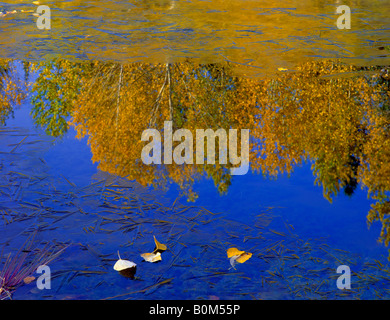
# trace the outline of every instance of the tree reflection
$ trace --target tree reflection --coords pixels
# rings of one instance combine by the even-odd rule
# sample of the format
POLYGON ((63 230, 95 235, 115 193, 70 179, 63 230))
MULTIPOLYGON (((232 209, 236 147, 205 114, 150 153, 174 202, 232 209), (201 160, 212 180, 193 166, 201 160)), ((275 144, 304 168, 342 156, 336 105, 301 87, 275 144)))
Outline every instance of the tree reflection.
POLYGON ((296 166, 306 162, 311 162, 316 183, 322 186, 325 197, 330 201, 342 190, 348 195, 352 194, 358 185, 366 189, 375 202, 367 217, 369 224, 378 220, 382 222, 381 239, 388 244, 390 237, 389 217, 390 161, 389 116, 390 100, 389 83, 384 70, 362 70, 356 67, 329 61, 310 62, 302 65, 294 73, 283 73, 271 79, 254 79, 236 76, 231 65, 227 63, 202 65, 189 61, 172 64, 146 64, 142 63, 126 64, 95 62, 74 64, 67 61, 57 61, 34 66, 42 71, 33 87, 34 115, 37 123, 44 126, 53 135, 62 135, 70 125, 76 129, 78 137, 88 136, 94 161, 99 163, 100 169, 135 180, 144 185, 164 185, 169 182, 174 182, 185 192, 189 200, 195 200, 194 182, 202 176, 211 177, 221 193, 226 191, 231 183, 230 166, 218 163, 211 165, 179 165, 147 166, 140 161, 141 151, 145 143, 140 140, 143 130, 152 127, 161 129, 165 120, 172 120, 174 128, 186 128, 193 131, 197 128, 250 129, 251 134, 250 151, 250 163, 253 171, 271 176, 277 176, 281 173, 291 173, 296 166))
POLYGON ((0 124, 4 125, 6 121, 13 113, 13 108, 18 105, 19 105, 24 96, 20 83, 15 75, 15 67, 11 59, 0 59, 0 124))

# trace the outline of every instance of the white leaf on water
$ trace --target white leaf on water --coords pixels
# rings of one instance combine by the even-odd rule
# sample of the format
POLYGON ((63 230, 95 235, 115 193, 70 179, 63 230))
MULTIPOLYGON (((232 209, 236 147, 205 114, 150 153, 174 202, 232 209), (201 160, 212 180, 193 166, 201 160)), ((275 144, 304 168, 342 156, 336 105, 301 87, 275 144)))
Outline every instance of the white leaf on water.
POLYGON ((120 271, 131 268, 136 267, 136 264, 134 262, 127 260, 122 260, 119 254, 119 250, 118 252, 118 257, 119 259, 115 264, 113 268, 117 271, 120 271))

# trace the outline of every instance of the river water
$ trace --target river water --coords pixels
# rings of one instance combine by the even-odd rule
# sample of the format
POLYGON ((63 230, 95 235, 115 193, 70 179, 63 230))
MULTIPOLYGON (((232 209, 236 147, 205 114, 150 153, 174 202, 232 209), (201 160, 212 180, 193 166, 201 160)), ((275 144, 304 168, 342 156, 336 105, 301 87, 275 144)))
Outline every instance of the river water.
POLYGON ((51 290, 40 290, 34 282, 20 286, 12 294, 15 299, 389 299, 390 274, 386 241, 390 235, 386 228, 389 211, 390 171, 389 116, 390 0, 350 1, 352 29, 337 29, 339 1, 246 1, 242 0, 178 1, 90 1, 4 1, 0 2, 0 112, 0 228, 3 265, 8 254, 15 255, 30 235, 35 235, 36 247, 52 240, 57 248, 67 248, 50 265, 53 277, 51 290), (152 124, 160 129, 167 118, 173 120, 175 128, 251 128, 251 170, 245 175, 230 176, 224 165, 146 167, 141 164, 141 133, 152 124), (125 278, 113 269, 119 253, 121 257, 137 263, 136 279, 125 278), (352 291, 337 289, 337 268, 341 265, 350 266, 352 274, 352 291), (140 254, 153 252, 155 244, 153 236, 168 247, 159 263, 144 262, 140 254), (51 30, 39 30, 36 25, 38 4, 51 8, 51 30), (228 248, 237 248, 253 255, 246 262, 234 264, 227 257, 228 248))
POLYGON ((278 67, 293 69, 297 63, 316 58, 341 58, 351 63, 362 65, 383 65, 389 62, 389 52, 382 49, 390 42, 389 29, 390 4, 388 0, 364 1, 353 1, 348 4, 351 10, 351 29, 337 29, 337 20, 341 14, 336 14, 336 8, 340 5, 339 1, 293 1, 243 1, 239 0, 187 1, 162 0, 158 1, 111 1, 41 1, 41 4, 48 5, 51 9, 52 20, 50 31, 37 30, 36 23, 37 18, 33 14, 38 6, 24 1, 0 2, 0 7, 4 12, 16 10, 17 13, 4 16, 0 22, 0 41, 2 55, 6 57, 36 59, 58 57, 73 59, 91 59, 136 62, 171 62, 188 58, 194 58, 204 62, 230 61, 252 67, 249 72, 257 75, 275 71, 278 67))

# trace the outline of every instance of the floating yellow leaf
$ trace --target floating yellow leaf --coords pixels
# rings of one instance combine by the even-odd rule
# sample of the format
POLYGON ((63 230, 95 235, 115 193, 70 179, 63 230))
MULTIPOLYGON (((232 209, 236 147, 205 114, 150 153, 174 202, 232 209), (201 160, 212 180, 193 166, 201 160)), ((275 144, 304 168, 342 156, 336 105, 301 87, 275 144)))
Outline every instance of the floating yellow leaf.
POLYGON ((250 253, 243 251, 239 250, 236 248, 229 248, 227 251, 227 255, 229 259, 230 257, 230 263, 233 269, 235 269, 236 262, 237 263, 243 263, 249 259, 252 255, 252 253, 250 253))
POLYGON ((147 253, 141 254, 141 256, 145 261, 150 262, 152 263, 157 262, 162 260, 160 251, 156 253, 152 252, 154 253, 147 253))
POLYGON ((251 259, 252 253, 244 252, 246 253, 241 254, 236 260, 236 262, 243 263, 249 259, 250 257, 251 259))
POLYGON ((236 248, 230 248, 227 250, 227 254, 228 258, 230 258, 234 256, 237 256, 238 254, 238 256, 244 253, 245 253, 245 251, 241 251, 236 248))
POLYGON ((277 71, 287 71, 288 69, 281 67, 277 69, 279 70, 277 71))
POLYGON ((159 243, 155 237, 154 235, 155 247, 155 248, 153 252, 154 253, 158 252, 160 253, 167 250, 167 246, 164 244, 159 243))

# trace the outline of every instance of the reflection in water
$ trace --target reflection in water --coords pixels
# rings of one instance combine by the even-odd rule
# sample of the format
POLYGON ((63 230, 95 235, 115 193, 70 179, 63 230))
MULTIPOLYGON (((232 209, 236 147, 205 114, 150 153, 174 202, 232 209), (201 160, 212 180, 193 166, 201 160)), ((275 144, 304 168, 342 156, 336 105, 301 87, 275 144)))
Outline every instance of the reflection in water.
MULTIPOLYGON (((303 64, 293 73, 282 73, 276 78, 259 80, 238 77, 229 63, 199 65, 190 61, 172 64, 147 64, 143 63, 125 64, 96 62, 74 63, 64 60, 58 60, 25 66, 27 72, 40 71, 32 87, 33 114, 36 124, 45 128, 47 133, 54 136, 62 136, 67 130, 69 125, 75 128, 79 137, 88 136, 94 162, 98 162, 101 170, 137 181, 143 185, 165 185, 169 182, 176 183, 190 200, 196 199, 196 192, 193 187, 195 181, 203 177, 211 177, 220 192, 226 192, 231 183, 230 164, 200 165, 177 165, 147 166, 140 161, 141 151, 146 143, 141 141, 141 134, 146 128, 154 127, 160 130, 165 120, 172 120, 174 128, 186 128, 194 132, 196 128, 250 129, 250 164, 253 171, 271 176, 277 176, 281 173, 291 173, 295 167, 306 161, 311 162, 317 185, 322 185, 325 197, 330 201, 342 190, 347 194, 352 194, 358 185, 367 190, 370 197, 375 201, 367 217, 368 222, 382 221, 381 238, 387 246, 390 239, 389 213, 390 167, 390 141, 389 137, 390 119, 390 98, 388 70, 384 69, 361 70, 353 66, 327 61, 303 64)), ((3 72, 3 82, 2 114, 8 114, 10 109, 9 99, 18 97, 12 80, 6 81, 7 75, 3 72)), ((4 71, 7 67, 7 62, 2 62, 4 71)))
POLYGON ((356 0, 347 2, 352 10, 352 30, 339 30, 336 26, 337 17, 336 9, 341 3, 337 1, 303 0, 266 1, 220 0, 207 1, 137 0, 129 2, 124 0, 103 2, 98 0, 84 1, 45 1, 52 9, 53 20, 51 32, 43 32, 37 29, 35 23, 36 19, 31 13, 36 10, 35 4, 12 0, 2 2, 0 8, 9 11, 17 10, 17 13, 1 18, 0 35, 1 57, 11 57, 21 59, 37 59, 57 57, 82 60, 91 59, 133 62, 173 62, 182 61, 183 57, 195 58, 203 63, 229 60, 245 65, 256 66, 250 71, 264 73, 273 72, 279 67, 292 68, 298 63, 314 57, 327 58, 341 58, 365 65, 388 64, 390 51, 379 48, 388 48, 390 42, 389 23, 390 6, 388 1, 376 0, 366 1, 356 0))
MULTIPOLYGON (((34 230, 43 238, 69 245, 55 274, 55 289, 51 294, 38 289, 40 298, 82 299, 87 298, 178 299, 237 298, 268 299, 331 298, 383 298, 389 296, 389 265, 373 258, 371 238, 362 236, 364 226, 349 239, 340 241, 348 250, 331 249, 332 241, 345 234, 333 228, 339 222, 330 215, 335 213, 344 218, 355 209, 349 202, 345 213, 336 203, 329 211, 317 203, 310 217, 304 214, 313 199, 300 206, 298 198, 282 214, 301 218, 308 235, 317 238, 320 224, 331 239, 304 239, 295 234, 293 225, 267 215, 275 207, 264 207, 264 200, 281 205, 291 198, 282 178, 270 193, 255 174, 273 177, 290 174, 300 166, 311 164, 316 183, 330 203, 340 192, 352 196, 360 186, 368 193, 372 206, 367 215, 368 225, 376 221, 382 226, 380 238, 387 246, 390 240, 390 152, 389 125, 390 95, 388 66, 390 49, 389 0, 354 0, 347 2, 352 10, 352 30, 339 30, 336 26, 338 1, 307 0, 263 1, 225 0, 197 1, 158 0, 109 1, 51 0, 44 1, 52 10, 52 30, 41 31, 36 26, 36 2, 20 0, 0 1, 0 203, 1 265, 6 261, 23 261, 16 256, 9 260, 16 248, 23 252, 22 239, 34 230), (240 180, 230 175, 233 165, 217 161, 222 152, 216 154, 216 164, 146 166, 141 160, 141 151, 147 142, 141 142, 142 132, 149 127, 162 131, 166 120, 172 121, 174 130, 186 128, 195 136, 195 129, 250 129, 251 175, 240 180), (148 252, 154 235, 168 245, 162 263, 141 265, 131 281, 114 274, 113 263, 119 249, 126 259, 138 262, 142 253, 148 252), (200 200, 207 208, 181 204, 181 196, 192 202, 207 188, 206 179, 212 180, 221 194, 230 190, 230 194, 219 201, 208 195, 200 200), (237 270, 228 270, 227 249, 233 247, 253 253, 253 257, 237 270), (335 269, 342 264, 350 266, 354 277, 352 290, 337 290, 335 269), (182 193, 172 199, 158 193, 157 188, 175 184, 182 193), (79 138, 88 138, 89 147, 70 138, 52 146, 53 137, 71 137, 74 130, 79 138), (34 124, 45 130, 47 135, 31 130, 30 120, 23 117, 30 106, 34 124), (317 212, 323 210, 330 216, 330 229, 326 230, 317 212), (16 122, 8 120, 25 98, 16 122), (349 250, 362 245, 363 258, 349 250), (222 207, 229 217, 218 215, 213 210, 222 207), (244 212, 241 223, 230 219, 244 212), (89 162, 89 154, 100 170, 89 162), (251 192, 251 186, 262 188, 251 192)), ((6 283, 4 273, 0 280, 0 300, 8 296, 6 283)), ((19 297, 30 299, 34 289, 22 286, 19 297)), ((302 196, 311 197, 314 188, 305 188, 302 196)), ((356 224, 347 228, 354 233, 356 224)), ((302 179, 301 170, 295 176, 302 179)))
POLYGON ((5 124, 5 120, 12 114, 13 108, 12 106, 15 105, 20 104, 23 94, 20 87, 20 83, 18 84, 12 76, 11 60, 0 59, 0 124, 3 125, 5 124))

